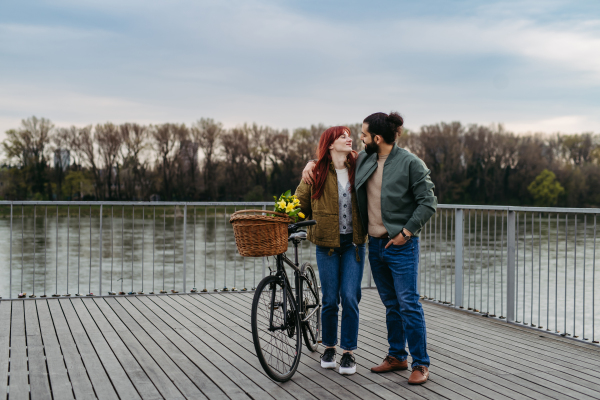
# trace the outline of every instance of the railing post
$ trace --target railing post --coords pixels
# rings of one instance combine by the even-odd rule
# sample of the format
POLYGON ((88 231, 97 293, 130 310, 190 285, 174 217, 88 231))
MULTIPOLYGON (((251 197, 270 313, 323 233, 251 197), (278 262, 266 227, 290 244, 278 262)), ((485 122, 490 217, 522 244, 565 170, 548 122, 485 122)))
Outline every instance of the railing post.
POLYGON ((515 322, 515 289, 516 277, 515 270, 516 230, 516 215, 515 211, 508 210, 507 227, 507 246, 508 250, 507 261, 507 286, 506 290, 507 316, 507 322, 515 322))
POLYGON ((455 212, 455 285, 455 307, 463 308, 463 292, 464 288, 463 281, 464 247, 464 231, 463 227, 464 223, 464 213, 462 209, 456 209, 455 212))
POLYGON ((9 291, 8 298, 12 300, 12 244, 13 222, 13 204, 11 201, 11 205, 10 212, 11 212, 10 219, 10 245, 9 243, 10 249, 10 258, 9 265, 10 273, 9 271, 10 276, 9 281, 10 279, 9 286, 9 291))
POLYGON ((103 206, 101 203, 100 208, 99 233, 99 290, 98 294, 102 296, 102 252, 103 248, 102 243, 103 243, 102 238, 102 220, 103 206))
POLYGON ((184 205, 183 224, 183 277, 183 293, 187 292, 186 291, 186 263, 187 251, 186 240, 187 224, 186 226, 187 218, 187 204, 184 205))

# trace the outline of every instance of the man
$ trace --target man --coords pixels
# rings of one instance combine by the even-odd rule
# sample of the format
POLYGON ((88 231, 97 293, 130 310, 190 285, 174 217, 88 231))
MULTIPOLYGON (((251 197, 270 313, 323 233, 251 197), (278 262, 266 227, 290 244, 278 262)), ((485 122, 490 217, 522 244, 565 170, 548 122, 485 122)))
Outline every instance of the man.
MULTIPOLYGON (((419 253, 419 233, 424 225, 436 211, 437 200, 433 193, 434 185, 430 178, 430 172, 420 159, 408 151, 397 146, 395 141, 403 126, 403 118, 398 114, 374 113, 363 120, 361 138, 366 148, 358 154, 355 182, 357 201, 362 222, 369 234, 369 259, 373 276, 381 299, 386 308, 386 319, 389 347, 388 354, 380 365, 370 369, 377 373, 408 369, 406 343, 412 357, 412 371, 408 384, 424 384, 428 379, 430 362, 426 347, 426 330, 423 310, 419 300, 417 284, 419 253)), ((315 164, 311 161, 303 172, 303 181, 312 183, 312 170, 315 164)))

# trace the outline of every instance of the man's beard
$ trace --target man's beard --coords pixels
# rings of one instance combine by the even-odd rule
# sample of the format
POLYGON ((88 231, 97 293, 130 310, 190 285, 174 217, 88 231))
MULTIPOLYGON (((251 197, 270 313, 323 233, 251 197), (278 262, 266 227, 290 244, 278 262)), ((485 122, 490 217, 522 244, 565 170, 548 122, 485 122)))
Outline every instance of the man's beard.
POLYGON ((379 145, 373 141, 368 144, 365 144, 365 148, 364 149, 368 156, 379 151, 379 145))

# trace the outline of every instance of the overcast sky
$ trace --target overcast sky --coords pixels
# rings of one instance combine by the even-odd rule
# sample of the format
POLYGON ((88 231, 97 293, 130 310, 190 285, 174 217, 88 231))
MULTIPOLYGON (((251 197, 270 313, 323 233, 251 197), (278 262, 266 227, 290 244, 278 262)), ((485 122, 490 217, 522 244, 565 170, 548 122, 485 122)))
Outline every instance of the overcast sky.
POLYGON ((201 117, 212 117, 229 127, 246 122, 292 129, 314 123, 339 124, 359 122, 371 112, 396 110, 402 114, 410 130, 441 121, 484 124, 503 123, 514 132, 600 132, 600 1, 408 1, 302 0, 298 1, 254 0, 159 0, 0 0, 0 140, 7 129, 18 127, 21 119, 33 115, 51 119, 57 126, 82 125, 109 121, 149 123, 176 122, 191 123, 201 117))

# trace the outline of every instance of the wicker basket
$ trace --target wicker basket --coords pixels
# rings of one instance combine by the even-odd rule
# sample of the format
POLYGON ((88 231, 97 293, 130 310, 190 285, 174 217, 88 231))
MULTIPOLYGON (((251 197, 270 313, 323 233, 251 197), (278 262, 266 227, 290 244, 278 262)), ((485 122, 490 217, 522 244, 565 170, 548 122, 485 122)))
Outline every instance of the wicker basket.
POLYGON ((245 257, 258 257, 276 255, 286 252, 288 247, 288 226, 292 221, 286 214, 282 213, 264 210, 240 210, 231 215, 230 221, 233 226, 236 243, 239 253, 245 257))

